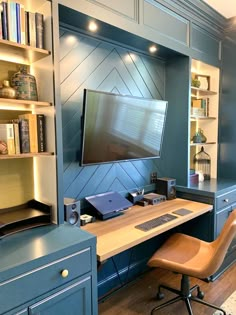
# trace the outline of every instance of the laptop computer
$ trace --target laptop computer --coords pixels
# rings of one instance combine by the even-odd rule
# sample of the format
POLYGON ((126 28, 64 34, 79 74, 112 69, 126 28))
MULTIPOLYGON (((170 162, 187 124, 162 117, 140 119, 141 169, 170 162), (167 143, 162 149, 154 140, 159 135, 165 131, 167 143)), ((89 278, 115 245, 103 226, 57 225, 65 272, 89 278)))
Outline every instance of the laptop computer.
POLYGON ((99 219, 104 220, 108 219, 121 214, 123 213, 123 211, 134 205, 124 197, 117 192, 110 191, 112 192, 108 192, 92 196, 85 197, 85 198, 94 208, 99 219))

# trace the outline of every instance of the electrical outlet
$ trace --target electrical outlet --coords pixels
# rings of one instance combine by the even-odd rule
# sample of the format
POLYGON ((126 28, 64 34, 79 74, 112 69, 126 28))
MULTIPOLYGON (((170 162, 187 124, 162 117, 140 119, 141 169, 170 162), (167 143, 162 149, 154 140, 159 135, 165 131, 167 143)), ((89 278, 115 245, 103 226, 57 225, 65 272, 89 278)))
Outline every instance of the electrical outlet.
POLYGON ((152 172, 150 175, 150 182, 152 183, 156 183, 157 177, 157 172, 152 172))

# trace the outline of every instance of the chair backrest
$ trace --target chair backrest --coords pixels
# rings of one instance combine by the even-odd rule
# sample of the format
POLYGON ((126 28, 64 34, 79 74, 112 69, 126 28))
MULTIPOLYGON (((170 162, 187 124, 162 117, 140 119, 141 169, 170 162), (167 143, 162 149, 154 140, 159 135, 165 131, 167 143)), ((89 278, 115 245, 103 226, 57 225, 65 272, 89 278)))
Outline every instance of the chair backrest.
POLYGON ((230 214, 221 231, 218 237, 211 244, 213 252, 211 262, 208 267, 209 271, 208 273, 212 275, 213 274, 217 271, 223 262, 224 258, 229 247, 231 243, 236 235, 236 209, 234 209, 230 214))

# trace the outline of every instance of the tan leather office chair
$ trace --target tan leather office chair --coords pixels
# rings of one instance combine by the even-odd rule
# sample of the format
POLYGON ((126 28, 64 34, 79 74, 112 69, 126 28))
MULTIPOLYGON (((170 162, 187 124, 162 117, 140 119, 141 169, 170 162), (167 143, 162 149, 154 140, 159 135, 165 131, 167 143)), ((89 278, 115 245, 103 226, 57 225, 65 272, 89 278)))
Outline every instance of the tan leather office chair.
POLYGON ((222 313, 226 315, 225 311, 219 307, 203 301, 204 294, 203 293, 198 285, 196 285, 192 288, 190 288, 189 281, 189 276, 202 279, 207 278, 214 274, 221 265, 229 246, 236 234, 236 209, 231 212, 222 230, 217 239, 211 242, 206 242, 190 236, 179 233, 172 235, 154 254, 148 262, 148 265, 152 267, 158 267, 182 274, 181 285, 181 289, 177 290, 160 284, 157 296, 158 300, 164 297, 160 289, 164 288, 178 295, 170 300, 152 309, 151 314, 162 308, 180 300, 184 300, 189 314, 193 315, 190 300, 200 303, 221 311, 222 313), (197 288, 197 297, 193 296, 192 293, 197 288))

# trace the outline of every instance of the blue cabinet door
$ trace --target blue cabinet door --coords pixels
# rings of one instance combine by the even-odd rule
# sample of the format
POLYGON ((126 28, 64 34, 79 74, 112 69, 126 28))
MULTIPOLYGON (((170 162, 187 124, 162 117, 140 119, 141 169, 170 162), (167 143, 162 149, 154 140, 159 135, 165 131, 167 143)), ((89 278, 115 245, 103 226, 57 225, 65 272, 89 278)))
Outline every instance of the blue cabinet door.
POLYGON ((143 24, 149 28, 149 32, 153 32, 156 38, 159 39, 167 40, 166 45, 171 39, 173 49, 177 48, 178 51, 178 45, 186 47, 189 45, 188 39, 189 33, 189 20, 177 14, 173 11, 164 6, 156 1, 145 0, 143 6, 143 24))
POLYGON ((190 46, 192 49, 192 54, 193 58, 198 59, 207 63, 218 66, 221 59, 221 42, 220 38, 219 38, 213 34, 193 23, 192 22, 190 41, 190 46))
POLYGON ((97 310, 92 310, 91 305, 92 305, 91 296, 91 277, 86 277, 85 279, 76 282, 70 285, 64 289, 52 295, 29 307, 29 315, 66 315, 93 315, 97 314, 97 310))

